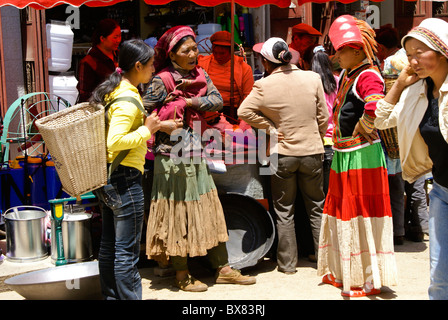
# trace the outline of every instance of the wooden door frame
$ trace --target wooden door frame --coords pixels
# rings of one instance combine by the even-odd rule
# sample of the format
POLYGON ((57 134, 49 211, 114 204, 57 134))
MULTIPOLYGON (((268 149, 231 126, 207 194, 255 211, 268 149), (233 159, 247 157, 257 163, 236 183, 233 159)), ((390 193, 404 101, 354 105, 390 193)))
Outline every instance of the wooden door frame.
POLYGON ((49 88, 48 79, 48 58, 49 54, 46 41, 46 33, 45 10, 36 10, 28 7, 22 10, 22 39, 24 39, 23 48, 25 84, 27 92, 30 89, 35 92, 48 92, 49 88), (26 78, 27 72, 27 62, 34 62, 34 79, 31 79, 34 87, 30 88, 30 84, 26 78))

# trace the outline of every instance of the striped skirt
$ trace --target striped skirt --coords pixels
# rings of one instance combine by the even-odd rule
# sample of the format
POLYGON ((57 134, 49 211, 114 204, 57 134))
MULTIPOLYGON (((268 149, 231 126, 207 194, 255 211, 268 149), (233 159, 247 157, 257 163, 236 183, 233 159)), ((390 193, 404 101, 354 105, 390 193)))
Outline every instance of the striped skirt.
POLYGON ((380 142, 359 149, 347 152, 335 151, 330 174, 329 189, 324 208, 322 219, 319 245, 318 262, 318 275, 322 276, 330 272, 343 282, 343 290, 348 291, 352 287, 361 287, 367 282, 373 282, 374 287, 378 289, 382 286, 397 285, 397 274, 393 243, 393 230, 386 163, 380 142))
POLYGON ((221 242, 226 242, 228 238, 226 224, 223 211, 213 179, 209 172, 206 162, 202 160, 200 164, 194 164, 192 158, 186 163, 175 164, 169 156, 156 155, 154 165, 154 177, 150 210, 147 227, 146 252, 148 258, 165 263, 169 260, 169 256, 179 256, 184 257, 205 256, 208 250, 216 246, 221 242))

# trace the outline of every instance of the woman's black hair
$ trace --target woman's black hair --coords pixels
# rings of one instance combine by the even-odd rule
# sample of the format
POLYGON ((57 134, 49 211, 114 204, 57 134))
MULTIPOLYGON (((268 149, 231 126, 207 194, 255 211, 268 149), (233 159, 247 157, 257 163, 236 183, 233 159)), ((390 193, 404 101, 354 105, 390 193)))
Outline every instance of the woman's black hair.
POLYGON ((282 62, 280 63, 276 63, 269 60, 264 57, 263 58, 265 61, 271 65, 273 69, 274 69, 280 66, 289 64, 292 58, 292 54, 289 50, 288 46, 285 42, 279 41, 278 41, 273 45, 272 52, 273 56, 278 60, 282 62))
POLYGON ((337 88, 336 80, 333 74, 333 66, 331 61, 327 53, 323 50, 313 50, 319 45, 315 45, 310 47, 305 51, 303 59, 311 66, 311 70, 319 74, 323 85, 324 91, 327 94, 334 92, 337 88))
POLYGON ((122 70, 116 70, 102 83, 94 90, 89 102, 99 104, 103 103, 105 96, 115 90, 115 89, 120 83, 122 79, 122 74, 132 70, 137 62, 139 62, 144 65, 154 56, 154 50, 142 40, 138 39, 131 39, 133 40, 128 40, 122 43, 119 54, 119 68, 122 70))
POLYGON ((177 45, 174 45, 171 51, 171 52, 176 53, 177 51, 180 47, 186 40, 190 39, 194 40, 193 36, 189 35, 188 35, 184 37, 179 40, 176 44, 177 45))
POLYGON ((117 21, 116 21, 112 19, 104 19, 99 22, 99 23, 92 36, 92 46, 97 46, 100 42, 100 38, 109 36, 116 28, 120 26, 117 21))
POLYGON ((289 64, 292 58, 292 54, 289 50, 288 46, 285 42, 281 41, 277 41, 273 46, 272 51, 273 54, 276 59, 281 61, 281 63, 275 63, 268 60, 271 64, 278 66, 285 65, 289 64))

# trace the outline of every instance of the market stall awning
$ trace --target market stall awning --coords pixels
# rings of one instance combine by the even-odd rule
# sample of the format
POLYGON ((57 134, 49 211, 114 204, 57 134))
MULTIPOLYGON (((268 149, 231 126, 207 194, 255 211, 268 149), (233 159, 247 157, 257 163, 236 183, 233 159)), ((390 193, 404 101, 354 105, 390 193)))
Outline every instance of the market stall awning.
MULTIPOLYGON (((253 7, 251 8, 259 7, 263 5, 271 4, 280 7, 284 8, 290 6, 292 0, 235 0, 233 2, 245 7, 253 7)), ((189 0, 201 6, 215 6, 224 3, 229 3, 233 1, 227 0, 189 0)), ((166 4, 173 1, 171 0, 143 0, 148 4, 158 5, 161 4, 166 4)))
MULTIPOLYGON (((313 3, 321 3, 333 2, 329 0, 292 0, 293 3, 297 5, 303 5, 303 4, 312 2, 313 3)), ((337 2, 345 4, 348 4, 359 1, 357 0, 338 0, 334 2, 337 2)), ((386 0, 384 0, 370 0, 373 2, 382 2, 386 0)), ((405 1, 414 2, 418 0, 416 0, 403 0, 405 1)))
MULTIPOLYGON (((61 5, 70 5, 78 7, 84 5, 91 7, 96 7, 109 6, 118 3, 130 0, 55 0, 0 0, 0 7, 8 5, 16 7, 21 9, 28 6, 35 9, 46 9, 61 5)), ((270 4, 285 8, 291 4, 291 0, 235 0, 234 2, 246 7, 259 7, 263 5, 270 4)), ((224 3, 230 3, 230 0, 189 0, 201 6, 215 6, 224 3)), ((154 5, 163 5, 173 1, 171 0, 144 0, 147 4, 154 5)))
POLYGON ((128 0, 65 0, 60 1, 50 0, 0 0, 0 6, 13 6, 22 9, 26 7, 30 7, 36 9, 46 9, 54 7, 60 5, 69 4, 77 7, 84 4, 92 7, 107 6, 111 5, 128 0))

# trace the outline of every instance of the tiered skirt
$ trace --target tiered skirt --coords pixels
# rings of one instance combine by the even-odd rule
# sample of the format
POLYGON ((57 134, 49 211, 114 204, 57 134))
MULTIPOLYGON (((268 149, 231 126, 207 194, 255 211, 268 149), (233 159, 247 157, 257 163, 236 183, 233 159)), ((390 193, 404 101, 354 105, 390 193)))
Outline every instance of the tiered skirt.
POLYGON ((361 287, 367 282, 373 283, 374 288, 397 285, 397 275, 393 241, 393 229, 386 164, 382 148, 380 143, 375 143, 355 150, 347 152, 335 151, 330 174, 329 189, 324 208, 321 226, 318 260, 318 275, 332 274, 343 282, 343 290, 348 291, 352 287, 361 287))
POLYGON ((205 256, 208 250, 228 240, 228 236, 224 214, 213 179, 203 158, 198 164, 198 159, 191 158, 178 164, 176 164, 169 156, 156 155, 154 166, 154 178, 147 229, 146 253, 149 258, 166 264, 170 256, 192 257, 197 256, 205 256))

